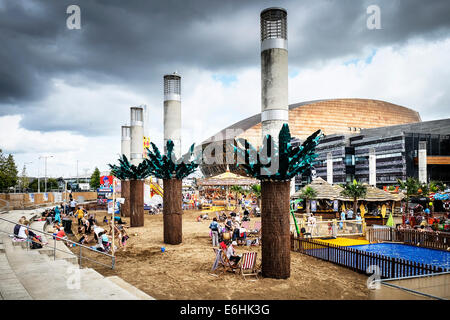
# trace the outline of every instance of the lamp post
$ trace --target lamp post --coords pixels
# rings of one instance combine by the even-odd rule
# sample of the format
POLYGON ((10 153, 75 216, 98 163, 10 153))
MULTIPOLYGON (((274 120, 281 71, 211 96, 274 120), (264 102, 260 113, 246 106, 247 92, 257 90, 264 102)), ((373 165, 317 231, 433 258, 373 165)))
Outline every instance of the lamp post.
MULTIPOLYGON (((52 158, 54 156, 52 155, 50 156, 40 156, 39 159, 44 158, 45 160, 45 192, 47 192, 47 160, 48 158, 52 158)), ((38 187, 38 192, 40 192, 40 188, 38 187)), ((38 181, 38 185, 39 187, 39 179, 38 181)))

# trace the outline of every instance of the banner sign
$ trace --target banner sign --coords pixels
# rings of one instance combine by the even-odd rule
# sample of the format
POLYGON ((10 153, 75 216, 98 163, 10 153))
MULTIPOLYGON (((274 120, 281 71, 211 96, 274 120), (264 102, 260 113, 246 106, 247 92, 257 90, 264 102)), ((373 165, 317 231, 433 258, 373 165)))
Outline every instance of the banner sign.
POLYGON ((143 136, 143 157, 144 159, 148 158, 147 151, 147 150, 145 149, 150 148, 150 138, 148 137, 143 136))
POLYGON ((53 191, 54 202, 57 203, 62 202, 62 193, 54 192, 53 191))
MULTIPOLYGON (((110 199, 108 199, 107 202, 108 214, 112 214, 113 212, 113 201, 110 199)), ((116 213, 120 213, 119 206, 119 202, 116 202, 115 214, 116 213)))
POLYGON ((33 203, 34 203, 34 194, 30 193, 29 196, 29 201, 33 203))
POLYGON ((43 196, 43 198, 44 202, 48 202, 48 193, 44 193, 43 196))
POLYGON ((338 200, 334 200, 333 203, 333 209, 335 212, 339 211, 338 202, 338 200))
POLYGON ((315 200, 311 200, 311 210, 312 212, 316 212, 317 210, 317 202, 315 200))

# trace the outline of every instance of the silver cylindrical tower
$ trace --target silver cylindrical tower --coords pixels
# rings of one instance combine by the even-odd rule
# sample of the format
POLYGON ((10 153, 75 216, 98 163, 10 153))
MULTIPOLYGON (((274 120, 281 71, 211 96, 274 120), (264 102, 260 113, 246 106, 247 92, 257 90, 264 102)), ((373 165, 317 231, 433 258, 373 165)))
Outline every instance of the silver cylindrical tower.
POLYGON ((130 159, 130 155, 131 151, 130 146, 131 148, 131 127, 129 126, 122 126, 121 129, 121 154, 126 156, 129 161, 130 159))
POLYGON ((130 134, 131 138, 130 143, 130 155, 131 163, 137 166, 142 162, 143 158, 143 107, 130 107, 131 115, 131 125, 130 134))
POLYGON ((172 74, 164 75, 164 150, 167 151, 166 146, 167 140, 172 140, 174 143, 174 153, 177 159, 181 157, 181 76, 175 72, 172 74))
POLYGON ((277 142, 279 132, 283 124, 288 122, 288 58, 287 35, 287 11, 282 8, 269 8, 262 11, 260 15, 261 41, 261 107, 262 132, 263 137, 269 133, 277 142))

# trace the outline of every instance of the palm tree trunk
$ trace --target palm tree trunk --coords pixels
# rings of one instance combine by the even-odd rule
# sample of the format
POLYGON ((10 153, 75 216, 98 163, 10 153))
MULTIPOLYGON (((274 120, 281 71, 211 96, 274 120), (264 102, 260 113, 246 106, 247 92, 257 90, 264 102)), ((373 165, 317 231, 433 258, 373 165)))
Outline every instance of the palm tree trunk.
POLYGON ((357 211, 357 209, 358 199, 356 198, 354 198, 353 209, 353 214, 355 218, 357 211))
POLYGON ((290 222, 289 218, 290 208, 290 181, 282 182, 261 181, 261 186, 262 210, 261 214, 262 250, 262 276, 270 278, 285 279, 290 277, 290 222))
POLYGON ((309 199, 305 199, 306 205, 306 212, 308 216, 310 213, 310 201, 309 199))
POLYGON ((182 180, 178 179, 164 179, 163 182, 164 193, 163 196, 163 223, 164 243, 174 245, 182 243, 182 180))
POLYGON ((144 226, 144 180, 130 180, 130 227, 140 227, 144 226))
POLYGON ((125 199, 125 201, 121 206, 121 212, 122 216, 126 217, 130 217, 130 181, 128 180, 122 180, 121 183, 121 197, 125 199))

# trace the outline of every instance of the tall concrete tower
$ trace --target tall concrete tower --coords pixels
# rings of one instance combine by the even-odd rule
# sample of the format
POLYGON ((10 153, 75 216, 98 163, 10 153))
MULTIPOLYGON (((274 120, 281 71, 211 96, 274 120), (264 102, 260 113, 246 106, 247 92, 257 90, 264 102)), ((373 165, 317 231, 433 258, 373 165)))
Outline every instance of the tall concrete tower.
POLYGON ((137 166, 142 162, 143 158, 143 107, 130 107, 131 115, 131 127, 130 134, 131 138, 130 143, 130 155, 131 163, 137 166))
MULTIPOLYGON (((269 133, 277 143, 279 133, 284 123, 288 123, 288 62, 287 39, 287 10, 280 8, 269 8, 262 11, 260 15, 261 41, 261 104, 262 138, 269 133)), ((290 278, 290 232, 289 209, 290 192, 293 181, 272 181, 261 179, 261 227, 263 231, 261 237, 262 247, 261 251, 262 257, 261 270, 264 277, 283 279, 290 278)), ((277 160, 271 162, 270 170, 272 174, 279 170, 277 160)))
POLYGON ((261 109, 262 131, 263 139, 266 134, 270 134, 277 142, 279 133, 284 123, 288 123, 288 58, 287 25, 287 11, 282 8, 267 8, 261 12, 260 17, 261 39, 261 109))
POLYGON ((131 151, 130 146, 131 148, 131 127, 129 126, 122 126, 121 129, 121 154, 126 156, 129 161, 130 159, 130 155, 131 151))
MULTIPOLYGON (((130 162, 131 146, 131 126, 121 126, 121 154, 126 156, 130 162)), ((125 198, 125 202, 121 207, 121 212, 123 216, 128 217, 130 216, 130 180, 121 180, 121 198, 125 198)))
POLYGON ((174 153, 177 159, 181 157, 181 86, 181 76, 175 72, 171 74, 164 75, 164 150, 167 151, 166 146, 167 140, 172 140, 174 143, 174 153))
POLYGON ((328 153, 327 154, 327 158, 326 162, 327 168, 327 181, 329 184, 333 184, 333 160, 332 153, 330 152, 328 153))
POLYGON ((376 155, 375 148, 370 148, 369 153, 369 185, 376 186, 376 155))
POLYGON ((427 183, 427 142, 425 141, 419 141, 418 160, 418 176, 419 182, 423 183, 427 183))

